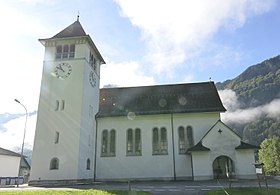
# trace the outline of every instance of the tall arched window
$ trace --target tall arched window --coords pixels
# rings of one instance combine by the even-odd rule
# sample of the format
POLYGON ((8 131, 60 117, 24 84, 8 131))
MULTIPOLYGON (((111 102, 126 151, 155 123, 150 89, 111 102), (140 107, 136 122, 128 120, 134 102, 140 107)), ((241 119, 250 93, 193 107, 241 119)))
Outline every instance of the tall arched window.
POLYGON ((52 158, 50 162, 50 170, 58 170, 59 168, 59 162, 58 158, 54 157, 56 158, 52 158))
POLYGON ((141 144, 141 130, 139 128, 133 129, 132 130, 131 128, 127 130, 127 155, 130 156, 137 156, 141 155, 142 151, 141 144))
POLYGON ((102 135, 101 152, 101 156, 115 156, 116 154, 116 131, 113 129, 109 131, 106 129, 102 131, 102 135))
POLYGON ((168 149, 167 134, 167 129, 164 127, 160 128, 155 127, 152 131, 153 141, 153 154, 166 154, 168 153, 168 149))
POLYGON ((187 135, 188 143, 188 147, 192 147, 194 145, 193 134, 193 128, 191 126, 187 126, 187 135))
POLYGON ((116 146, 115 141, 116 143, 116 132, 113 128, 110 132, 110 142, 109 143, 110 147, 110 151, 109 152, 111 156, 114 156, 115 154, 115 150, 116 146))
POLYGON ((191 126, 187 126, 185 129, 183 126, 179 126, 181 127, 178 127, 178 136, 179 150, 179 154, 185 154, 186 150, 194 145, 193 134, 193 128, 191 126))
POLYGON ((102 156, 104 155, 105 157, 108 152, 108 130, 103 130, 102 135, 102 143, 101 152, 102 156))
POLYGON ((185 153, 186 143, 185 128, 181 126, 178 128, 179 144, 179 153, 181 154, 185 153))

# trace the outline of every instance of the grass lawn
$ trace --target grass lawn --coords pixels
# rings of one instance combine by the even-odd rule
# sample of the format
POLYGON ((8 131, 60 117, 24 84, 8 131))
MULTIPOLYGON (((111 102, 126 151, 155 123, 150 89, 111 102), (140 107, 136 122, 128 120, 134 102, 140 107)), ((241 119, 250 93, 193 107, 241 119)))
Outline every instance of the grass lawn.
MULTIPOLYGON (((231 188, 229 189, 225 189, 228 194, 233 195, 279 195, 280 193, 280 189, 273 188, 269 188, 267 192, 266 188, 258 189, 260 188, 231 188)), ((217 190, 209 192, 208 191, 207 195, 225 195, 226 193, 222 190, 217 190)))
POLYGON ((138 192, 123 190, 112 190, 108 191, 102 190, 33 190, 31 191, 7 191, 5 192, 1 191, 0 194, 3 195, 51 195, 75 195, 116 195, 149 195, 149 193, 143 192, 138 192))

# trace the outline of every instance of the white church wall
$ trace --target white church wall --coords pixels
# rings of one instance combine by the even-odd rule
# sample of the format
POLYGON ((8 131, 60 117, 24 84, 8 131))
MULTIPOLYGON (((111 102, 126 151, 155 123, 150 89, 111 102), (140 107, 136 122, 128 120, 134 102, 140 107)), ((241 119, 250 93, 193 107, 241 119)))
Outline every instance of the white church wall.
POLYGON ((218 157, 221 156, 226 156, 230 158, 235 162, 237 161, 236 156, 236 152, 235 147, 237 147, 240 143, 240 137, 238 136, 227 127, 219 121, 203 139, 202 142, 204 146, 210 148, 210 154, 212 162, 218 157))
POLYGON ((236 167, 238 168, 236 173, 238 177, 238 178, 245 179, 254 179, 258 176, 256 176, 256 172, 254 164, 255 163, 254 150, 250 149, 244 149, 240 150, 237 150, 236 152, 237 160, 236 167))
POLYGON ((192 179, 191 159, 190 155, 183 154, 179 154, 179 141, 178 128, 181 126, 185 127, 190 126, 193 128, 194 144, 196 144, 201 138, 213 125, 216 121, 220 119, 219 117, 220 117, 219 113, 213 113, 195 113, 179 114, 175 114, 173 115, 174 135, 174 146, 175 156, 176 162, 175 160, 176 175, 178 178, 188 179, 192 179))
POLYGON ((194 177, 192 178, 196 181, 203 180, 208 180, 213 179, 213 177, 212 160, 209 154, 209 152, 205 151, 207 152, 194 152, 192 153, 193 163, 193 171, 194 177))
MULTIPOLYGON (((77 54, 77 58, 82 57, 86 57, 87 61, 81 61, 80 64, 84 64, 83 75, 82 102, 81 117, 80 134, 79 157, 78 179, 90 179, 94 177, 94 171, 93 173, 94 165, 94 158, 95 146, 94 142, 96 130, 95 116, 99 108, 99 104, 94 104, 94 102, 99 102, 99 79, 96 79, 97 84, 93 88, 89 80, 89 74, 92 70, 97 76, 98 73, 93 70, 88 63, 88 59, 90 48, 89 44, 76 45, 77 54), (90 163, 90 167, 88 170, 87 163, 88 158, 90 163)), ((99 66, 99 64, 96 65, 99 66)))
POLYGON ((101 179, 119 179, 132 178, 137 179, 146 178, 169 178, 173 179, 176 175, 176 179, 192 179, 191 156, 184 154, 179 154, 178 141, 178 126, 192 126, 193 128, 195 140, 200 136, 206 133, 209 128, 219 119, 219 114, 215 113, 208 113, 198 114, 192 113, 194 114, 174 114, 172 117, 170 114, 162 115, 136 116, 135 118, 127 117, 98 118, 97 155, 97 177, 101 179), (116 150, 117 152, 116 157, 100 157, 101 135, 103 129, 115 129, 117 132, 117 146, 116 150), (152 155, 152 129, 155 127, 165 127, 168 132, 168 155, 152 155), (139 128, 141 129, 142 143, 142 156, 126 156, 126 132, 128 128, 133 128, 131 129, 139 128), (174 159, 173 159, 173 146, 174 148, 174 159), (174 173, 174 162, 175 164, 175 175, 174 173), (173 141, 172 138, 172 128, 173 130, 173 141))
POLYGON ((137 116, 132 120, 125 117, 98 118, 97 155, 97 163, 96 168, 98 180, 109 179, 172 179, 174 175, 173 170, 172 146, 171 148, 172 141, 171 128, 170 115, 162 115, 158 116, 137 116), (128 128, 133 128, 131 129, 139 128, 141 129, 142 149, 142 156, 126 156, 126 133, 128 128), (167 129, 168 150, 168 155, 152 155, 152 128, 157 127, 159 128, 164 127, 167 129), (117 133, 116 138, 116 157, 101 157, 101 150, 100 152, 101 144, 101 134, 103 129, 115 129, 117 133))

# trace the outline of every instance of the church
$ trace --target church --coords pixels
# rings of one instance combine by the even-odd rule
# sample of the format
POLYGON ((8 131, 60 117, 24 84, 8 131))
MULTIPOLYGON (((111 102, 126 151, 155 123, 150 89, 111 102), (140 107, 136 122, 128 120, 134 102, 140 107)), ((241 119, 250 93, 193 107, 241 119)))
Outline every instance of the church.
POLYGON ((208 82, 132 87, 100 88, 100 67, 106 63, 90 36, 86 34, 78 18, 75 22, 50 38, 39 39, 40 43, 45 47, 45 51, 36 129, 33 148, 31 173, 28 185, 43 185, 75 183, 83 181, 116 181, 139 180, 207 180, 231 176, 236 178, 247 179, 255 178, 255 153, 258 147, 242 141, 241 137, 237 134, 221 120, 220 114, 226 111, 221 101, 214 83, 208 82))

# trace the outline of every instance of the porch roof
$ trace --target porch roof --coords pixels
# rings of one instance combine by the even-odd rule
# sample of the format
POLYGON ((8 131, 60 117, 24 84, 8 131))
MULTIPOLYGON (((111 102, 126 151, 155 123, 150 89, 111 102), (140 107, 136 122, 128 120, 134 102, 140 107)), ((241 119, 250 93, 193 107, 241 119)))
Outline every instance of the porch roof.
POLYGON ((207 147, 203 146, 202 142, 201 141, 199 142, 194 146, 188 149, 187 152, 191 152, 204 151, 209 151, 211 150, 207 147))
POLYGON ((235 149, 237 150, 242 149, 260 149, 260 147, 255 145, 249 144, 242 141, 241 140, 239 147, 238 145, 235 149))

